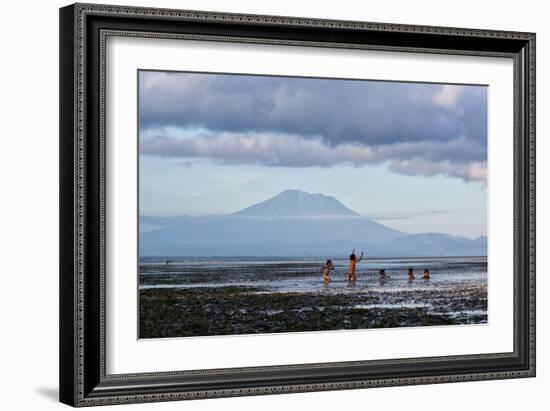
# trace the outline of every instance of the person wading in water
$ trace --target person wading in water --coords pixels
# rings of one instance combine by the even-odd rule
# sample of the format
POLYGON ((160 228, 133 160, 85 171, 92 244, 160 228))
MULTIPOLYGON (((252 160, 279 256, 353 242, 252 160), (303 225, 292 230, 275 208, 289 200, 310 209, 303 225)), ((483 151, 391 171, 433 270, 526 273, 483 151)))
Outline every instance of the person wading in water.
POLYGON ((331 280, 330 275, 330 271, 334 270, 334 266, 331 260, 329 260, 331 259, 327 260, 325 265, 323 266, 321 270, 323 279, 324 286, 328 286, 331 280))
POLYGON ((363 250, 358 260, 355 254, 355 250, 354 248, 349 258, 350 259, 348 275, 348 281, 351 282, 355 282, 356 280, 356 275, 355 271, 356 267, 356 264, 362 260, 363 256, 363 250))
POLYGON ((408 281, 409 283, 413 281, 415 278, 414 274, 413 273, 413 269, 411 268, 410 267, 407 271, 408 281))

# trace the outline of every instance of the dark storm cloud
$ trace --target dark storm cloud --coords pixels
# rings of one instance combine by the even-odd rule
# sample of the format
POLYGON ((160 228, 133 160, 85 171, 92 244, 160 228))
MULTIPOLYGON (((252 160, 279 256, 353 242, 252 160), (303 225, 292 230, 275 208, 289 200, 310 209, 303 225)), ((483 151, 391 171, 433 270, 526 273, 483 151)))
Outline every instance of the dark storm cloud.
POLYGON ((168 138, 159 131, 154 138, 141 138, 141 153, 189 157, 202 157, 237 163, 260 163, 265 165, 298 167, 317 166, 326 167, 345 162, 358 166, 387 160, 394 171, 405 174, 424 175, 442 174, 477 180, 483 178, 479 169, 485 167, 487 152, 487 100, 485 87, 386 82, 204 74, 140 72, 140 102, 139 123, 142 136, 152 136, 156 130, 171 128, 186 130, 200 129, 205 131, 190 138, 168 138))
POLYGON ((486 133, 486 87, 451 86, 456 92, 448 92, 448 97, 436 97, 442 93, 442 85, 429 84, 274 77, 175 73, 140 72, 140 127, 145 128, 160 126, 203 127, 213 131, 245 132, 250 130, 304 135, 319 135, 332 144, 355 141, 371 144, 423 140, 429 139, 446 140, 462 136, 479 141, 484 140, 486 133))

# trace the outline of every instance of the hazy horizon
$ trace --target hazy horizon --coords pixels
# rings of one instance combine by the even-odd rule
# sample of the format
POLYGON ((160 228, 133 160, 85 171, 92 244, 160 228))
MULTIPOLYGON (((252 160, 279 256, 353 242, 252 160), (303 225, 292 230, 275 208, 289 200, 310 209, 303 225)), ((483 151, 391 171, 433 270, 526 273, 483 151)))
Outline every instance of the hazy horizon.
MULTIPOLYGON (((235 211, 224 214, 186 214, 164 215, 164 216, 140 214, 140 217, 162 218, 163 217, 213 217, 236 216, 241 212, 251 207, 272 199, 282 194, 284 192, 281 192, 263 201, 256 203, 235 211)), ((366 215, 359 213, 342 203, 342 205, 357 213, 357 215, 341 216, 335 216, 331 215, 325 216, 314 216, 300 217, 296 216, 280 217, 278 218, 316 218, 320 219, 327 218, 358 218, 365 217, 392 228, 391 223, 392 217, 386 217, 378 218, 377 215, 366 215), (389 223, 384 220, 390 220, 389 223)), ((335 198, 324 193, 305 193, 312 195, 321 195, 335 198)), ((295 188, 291 188, 284 191, 304 191, 295 188)), ((419 234, 417 233, 407 232, 400 230, 407 234, 419 234)), ((485 235, 479 235, 481 236, 468 237, 474 239, 485 235)), ((438 214, 435 210, 430 212, 433 214, 438 214)), ((396 219, 400 219, 398 216, 396 219)))

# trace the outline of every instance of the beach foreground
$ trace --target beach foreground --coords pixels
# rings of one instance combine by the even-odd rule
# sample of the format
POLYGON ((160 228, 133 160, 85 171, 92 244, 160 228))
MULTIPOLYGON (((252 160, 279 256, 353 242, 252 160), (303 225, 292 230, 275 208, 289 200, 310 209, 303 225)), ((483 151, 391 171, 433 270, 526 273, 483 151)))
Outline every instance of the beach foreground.
POLYGON ((145 261, 140 265, 139 316, 139 338, 154 338, 315 331, 445 325, 478 324, 487 323, 487 284, 486 257, 462 258, 368 260, 359 264, 356 284, 350 284, 344 279, 345 261, 337 261, 333 280, 328 286, 322 284, 318 262, 306 261, 173 261, 145 261), (416 279, 412 282, 407 281, 404 267, 415 267, 421 277, 420 268, 430 265, 431 280, 416 279), (376 267, 384 268, 390 277, 384 281, 379 280, 376 267))

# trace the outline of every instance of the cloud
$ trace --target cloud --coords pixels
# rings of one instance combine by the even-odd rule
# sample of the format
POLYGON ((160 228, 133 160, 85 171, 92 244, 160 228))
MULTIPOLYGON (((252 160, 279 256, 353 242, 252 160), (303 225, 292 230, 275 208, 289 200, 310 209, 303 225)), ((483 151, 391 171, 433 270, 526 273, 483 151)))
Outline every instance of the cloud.
POLYGON ((481 86, 449 85, 375 81, 318 79, 265 76, 189 73, 169 73, 140 71, 139 112, 140 150, 144 154, 180 157, 195 159, 205 158, 231 164, 260 164, 272 167, 329 167, 340 164, 348 164, 359 167, 368 164, 387 163, 390 169, 400 174, 429 176, 442 175, 459 178, 465 181, 485 181, 487 172, 487 87, 481 86))
POLYGON ((343 143, 332 146, 321 137, 307 138, 295 135, 263 133, 237 133, 227 132, 215 133, 202 131, 194 133, 187 132, 175 137, 173 129, 171 136, 151 135, 140 140, 140 154, 174 157, 209 159, 229 164, 258 164, 271 167, 330 167, 343 164, 359 167, 369 164, 388 163, 391 170, 401 174, 430 176, 443 175, 460 178, 466 181, 486 181, 486 162, 468 162, 470 146, 464 144, 464 139, 460 138, 435 144, 429 141, 421 141, 413 143, 399 143, 372 146, 356 143, 343 143), (467 152, 455 155, 456 159, 452 161, 447 159, 449 153, 462 149, 467 152))
POLYGON ((332 147, 328 145, 320 138, 305 138, 298 136, 279 134, 255 133, 243 134, 225 132, 213 135, 201 134, 191 137, 174 138, 161 136, 142 140, 140 147, 140 153, 175 157, 205 158, 219 160, 229 163, 247 164, 254 163, 268 166, 299 167, 329 167, 343 163, 349 163, 357 166, 381 161, 376 158, 376 153, 370 148, 366 146, 348 143, 332 147))
POLYGON ((487 162, 461 163, 455 163, 448 160, 438 161, 426 161, 414 158, 410 160, 405 160, 401 159, 395 160, 390 163, 390 169, 395 172, 407 175, 420 175, 429 177, 438 175, 442 175, 450 177, 457 177, 467 182, 472 181, 478 181, 487 182, 487 162))
POLYGON ((373 220, 382 221, 405 220, 410 220, 416 217, 422 216, 444 215, 454 212, 451 210, 428 210, 424 211, 421 211, 405 213, 392 212, 374 213, 370 213, 365 215, 373 220))
POLYGON ((139 122, 141 130, 162 127, 201 128, 219 132, 264 132, 311 136, 321 136, 330 144, 358 141, 369 145, 424 140, 450 140, 462 135, 470 141, 482 142, 486 140, 487 97, 486 87, 354 80, 312 79, 308 78, 194 73, 165 73, 142 71, 140 75, 139 102, 139 122))
POLYGON ((460 87, 447 85, 443 85, 433 96, 433 100, 435 104, 445 108, 455 108, 460 96, 464 91, 464 87, 460 87))

